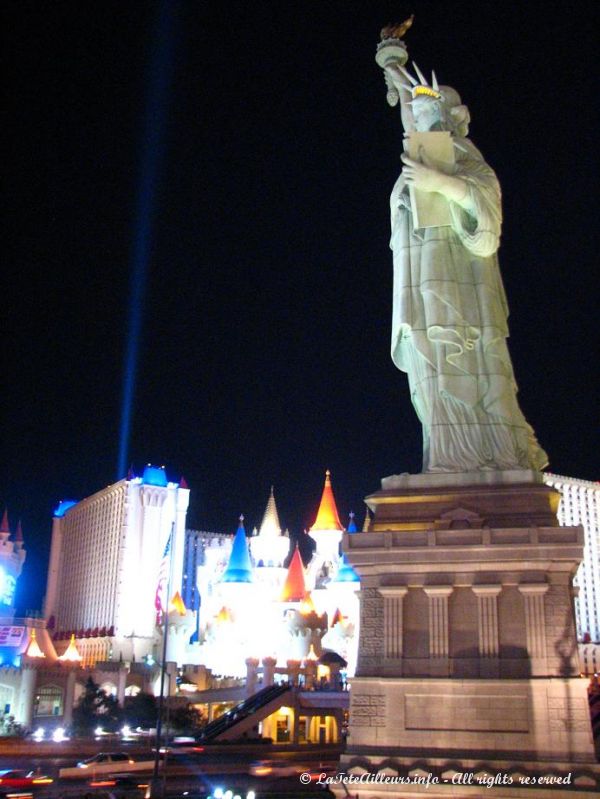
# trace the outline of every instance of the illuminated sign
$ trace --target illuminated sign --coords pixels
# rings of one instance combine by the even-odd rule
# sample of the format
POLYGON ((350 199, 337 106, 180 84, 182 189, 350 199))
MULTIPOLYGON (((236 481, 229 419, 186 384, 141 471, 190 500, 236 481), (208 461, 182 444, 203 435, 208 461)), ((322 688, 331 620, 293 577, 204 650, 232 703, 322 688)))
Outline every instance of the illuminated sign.
POLYGON ((0 646, 17 646, 21 644, 25 628, 22 626, 15 626, 8 625, 4 626, 0 626, 0 646))

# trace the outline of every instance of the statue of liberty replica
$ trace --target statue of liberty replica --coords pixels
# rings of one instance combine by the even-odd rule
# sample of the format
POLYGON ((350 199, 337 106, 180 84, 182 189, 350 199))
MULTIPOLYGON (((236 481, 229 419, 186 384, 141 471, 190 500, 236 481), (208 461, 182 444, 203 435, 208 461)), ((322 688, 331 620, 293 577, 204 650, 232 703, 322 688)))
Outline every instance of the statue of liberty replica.
POLYGON ((575 780, 600 790, 600 769, 594 760, 586 681, 580 678, 571 582, 584 552, 581 527, 559 527, 556 513, 560 494, 543 483, 541 472, 548 462, 517 402, 517 389, 506 341, 508 308, 497 260, 502 218, 500 188, 496 175, 467 135, 471 116, 455 89, 439 84, 434 72, 429 81, 415 64, 410 71, 404 35, 413 20, 383 30, 375 60, 384 73, 388 104, 400 107, 403 129, 402 170, 391 193, 391 242, 394 270, 391 358, 408 376, 411 398, 423 429, 423 471, 383 478, 381 490, 365 498, 373 515, 368 530, 343 537, 343 551, 361 578, 359 655, 355 678, 351 679, 349 735, 339 770, 350 776, 345 785, 331 784, 336 795, 364 799, 460 796, 510 797, 523 786, 535 785, 535 797, 579 794, 575 780))
POLYGON ((404 66, 407 51, 387 36, 395 31, 386 30, 387 44, 380 48, 376 58, 385 71, 389 104, 400 104, 407 150, 401 155, 404 166, 391 195, 391 246, 394 256, 394 296, 391 349, 393 362, 408 375, 412 402, 423 427, 423 472, 465 472, 482 470, 543 469, 548 460, 516 402, 517 387, 506 342, 508 309, 497 258, 502 218, 500 187, 496 175, 467 136, 470 116, 458 93, 448 86, 439 86, 434 72, 429 83, 415 64, 415 77, 404 66))

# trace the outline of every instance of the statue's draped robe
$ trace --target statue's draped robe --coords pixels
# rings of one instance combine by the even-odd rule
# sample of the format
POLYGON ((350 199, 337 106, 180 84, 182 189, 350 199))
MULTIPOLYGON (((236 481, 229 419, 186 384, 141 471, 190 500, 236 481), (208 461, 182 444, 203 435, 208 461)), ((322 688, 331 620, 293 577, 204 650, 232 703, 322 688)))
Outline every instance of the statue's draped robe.
POLYGON ((497 258, 502 217, 500 188, 496 176, 469 139, 458 139, 456 176, 467 181, 469 212, 450 201, 452 225, 414 231, 408 190, 401 175, 391 194, 392 247, 394 255, 394 300, 392 334, 392 357, 395 364, 408 374, 412 401, 424 429, 424 471, 469 471, 485 469, 541 469, 548 463, 516 401, 516 384, 506 343, 508 310, 497 258))

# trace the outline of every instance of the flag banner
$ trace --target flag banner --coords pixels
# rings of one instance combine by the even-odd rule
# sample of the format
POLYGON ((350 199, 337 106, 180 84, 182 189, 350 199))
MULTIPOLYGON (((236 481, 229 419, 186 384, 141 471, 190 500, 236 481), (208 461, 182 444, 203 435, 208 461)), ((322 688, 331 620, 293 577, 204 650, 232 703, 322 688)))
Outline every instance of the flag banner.
POLYGON ((168 588, 173 531, 172 527, 160 562, 155 596, 156 624, 158 626, 162 625, 167 606, 168 598, 167 594, 168 588))

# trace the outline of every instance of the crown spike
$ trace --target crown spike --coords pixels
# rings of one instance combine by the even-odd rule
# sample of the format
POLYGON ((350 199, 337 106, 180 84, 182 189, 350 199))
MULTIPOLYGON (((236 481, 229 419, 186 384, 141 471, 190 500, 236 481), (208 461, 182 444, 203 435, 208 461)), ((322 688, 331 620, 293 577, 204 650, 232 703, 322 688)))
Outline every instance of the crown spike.
POLYGON ((416 73, 422 85, 427 86, 429 85, 426 79, 415 62, 413 61, 412 63, 416 73))
POLYGON ((398 67, 402 74, 408 79, 412 86, 414 86, 418 85, 418 81, 402 66, 398 64, 398 67))
POLYGON ((431 85, 434 90, 439 91, 439 87, 437 79, 437 77, 434 70, 432 70, 432 81, 431 85))

